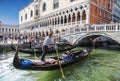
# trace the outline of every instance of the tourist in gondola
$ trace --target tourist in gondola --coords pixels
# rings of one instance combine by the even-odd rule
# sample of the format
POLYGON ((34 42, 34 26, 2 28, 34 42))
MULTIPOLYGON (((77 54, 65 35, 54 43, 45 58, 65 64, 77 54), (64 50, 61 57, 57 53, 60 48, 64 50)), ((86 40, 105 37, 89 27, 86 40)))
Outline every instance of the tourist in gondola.
POLYGON ((53 33, 50 33, 45 39, 43 43, 42 50, 43 50, 42 54, 41 61, 44 61, 45 63, 45 58, 46 52, 51 46, 49 45, 53 44, 54 44, 54 43, 51 38, 53 35, 53 33))

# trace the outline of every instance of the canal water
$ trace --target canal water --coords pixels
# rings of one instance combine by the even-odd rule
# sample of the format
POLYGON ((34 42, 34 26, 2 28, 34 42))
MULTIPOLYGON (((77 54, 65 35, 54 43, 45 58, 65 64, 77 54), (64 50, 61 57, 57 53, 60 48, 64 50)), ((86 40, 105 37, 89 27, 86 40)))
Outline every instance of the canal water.
MULTIPOLYGON (((1 53, 0 56, 0 81, 33 81, 120 81, 120 51, 100 49, 93 49, 93 50, 89 56, 81 61, 77 63, 63 69, 65 77, 65 79, 62 79, 62 78, 60 70, 48 71, 39 71, 21 70, 15 69, 12 64, 13 59, 15 52, 16 51, 5 52, 1 53)), ((35 57, 28 54, 19 53, 20 57, 24 58, 28 58, 33 59, 31 58, 35 57)), ((76 48, 78 49, 73 49, 75 50, 79 50, 82 48, 76 48)), ((53 55, 55 55, 54 53, 53 55)))

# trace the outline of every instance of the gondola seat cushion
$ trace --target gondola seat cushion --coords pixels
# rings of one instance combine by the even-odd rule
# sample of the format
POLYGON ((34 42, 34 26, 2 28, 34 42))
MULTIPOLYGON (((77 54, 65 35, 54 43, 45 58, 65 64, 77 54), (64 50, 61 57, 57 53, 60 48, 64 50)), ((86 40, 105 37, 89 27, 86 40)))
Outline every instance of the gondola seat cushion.
POLYGON ((25 68, 30 66, 31 64, 32 66, 32 61, 24 59, 20 59, 22 65, 21 68, 25 68))
POLYGON ((72 56, 68 55, 65 57, 64 58, 65 61, 69 61, 73 59, 72 56))

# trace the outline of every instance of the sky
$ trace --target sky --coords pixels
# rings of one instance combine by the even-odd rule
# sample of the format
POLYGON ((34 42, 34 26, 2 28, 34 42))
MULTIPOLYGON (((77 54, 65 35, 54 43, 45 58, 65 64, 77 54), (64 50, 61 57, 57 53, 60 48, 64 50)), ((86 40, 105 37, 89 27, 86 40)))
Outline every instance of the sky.
POLYGON ((19 23, 19 11, 29 4, 29 3, 33 1, 31 0, 0 0, 0 22, 1 20, 3 24, 14 25, 18 25, 19 23))

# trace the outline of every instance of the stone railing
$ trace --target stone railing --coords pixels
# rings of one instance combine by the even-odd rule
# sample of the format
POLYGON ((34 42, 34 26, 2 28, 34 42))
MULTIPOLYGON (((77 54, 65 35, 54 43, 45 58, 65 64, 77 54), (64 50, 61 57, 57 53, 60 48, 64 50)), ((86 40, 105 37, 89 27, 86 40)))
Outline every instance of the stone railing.
POLYGON ((114 24, 106 24, 92 25, 78 26, 71 28, 67 31, 60 33, 60 35, 64 36, 78 33, 87 32, 99 32, 103 31, 101 32, 106 31, 112 31, 113 32, 120 31, 120 23, 116 23, 114 24))
POLYGON ((79 37, 86 33, 101 33, 106 32, 107 33, 108 32, 112 34, 110 35, 114 35, 113 38, 117 41, 119 42, 118 38, 119 39, 120 38, 119 34, 120 36, 119 32, 120 34, 120 23, 117 23, 113 24, 102 24, 96 25, 98 24, 94 25, 90 25, 76 26, 72 28, 70 28, 66 31, 60 33, 55 36, 59 36, 63 38, 64 39, 65 39, 74 44, 75 41, 79 38, 81 38, 79 37), (117 36, 117 40, 116 38, 117 36))
POLYGON ((79 22, 81 21, 71 22, 65 23, 53 25, 44 26, 40 27, 40 23, 37 21, 38 22, 27 23, 29 24, 24 24, 19 26, 21 30, 27 29, 25 30, 31 29, 32 26, 37 25, 38 27, 34 29, 37 29, 48 28, 52 28, 50 27, 55 28, 67 26, 69 27, 70 26, 76 26, 81 24, 79 23, 81 23, 85 24, 86 22, 86 20, 82 20, 84 21, 79 22))

